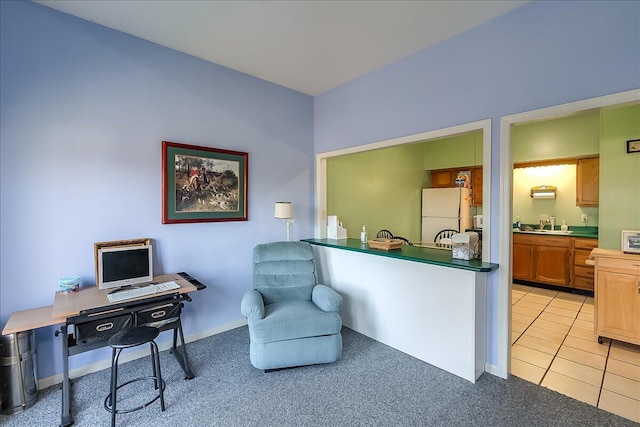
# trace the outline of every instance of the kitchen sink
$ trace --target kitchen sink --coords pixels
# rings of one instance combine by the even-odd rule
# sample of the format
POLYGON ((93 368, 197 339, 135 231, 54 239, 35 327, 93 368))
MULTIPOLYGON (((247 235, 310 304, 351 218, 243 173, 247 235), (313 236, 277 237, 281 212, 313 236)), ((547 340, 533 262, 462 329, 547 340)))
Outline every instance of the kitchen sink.
POLYGON ((570 230, 565 231, 559 230, 549 230, 545 229, 541 230, 539 229, 535 229, 532 231, 525 231, 521 230, 518 232, 524 233, 535 234, 539 234, 560 235, 567 235, 572 233, 574 231, 570 230))

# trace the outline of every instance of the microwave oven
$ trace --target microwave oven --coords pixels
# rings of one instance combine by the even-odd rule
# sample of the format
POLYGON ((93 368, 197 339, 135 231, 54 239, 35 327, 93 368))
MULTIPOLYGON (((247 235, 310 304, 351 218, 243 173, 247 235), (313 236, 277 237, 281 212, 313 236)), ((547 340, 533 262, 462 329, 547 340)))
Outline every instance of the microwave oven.
POLYGON ((621 247, 622 251, 626 253, 635 253, 640 254, 640 231, 628 230, 622 230, 621 247))

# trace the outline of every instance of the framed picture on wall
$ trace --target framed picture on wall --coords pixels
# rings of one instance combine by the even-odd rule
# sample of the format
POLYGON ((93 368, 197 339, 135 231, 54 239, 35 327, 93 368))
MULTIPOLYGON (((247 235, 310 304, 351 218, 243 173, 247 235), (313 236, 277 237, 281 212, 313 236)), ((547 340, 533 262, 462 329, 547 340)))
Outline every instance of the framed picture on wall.
POLYGON ((242 152, 163 141, 162 146, 163 205, 162 224, 227 221, 246 221, 248 201, 248 153, 242 152))
POLYGON ((627 145, 627 153, 639 153, 640 151, 640 139, 632 139, 634 140, 630 140, 626 141, 627 145))

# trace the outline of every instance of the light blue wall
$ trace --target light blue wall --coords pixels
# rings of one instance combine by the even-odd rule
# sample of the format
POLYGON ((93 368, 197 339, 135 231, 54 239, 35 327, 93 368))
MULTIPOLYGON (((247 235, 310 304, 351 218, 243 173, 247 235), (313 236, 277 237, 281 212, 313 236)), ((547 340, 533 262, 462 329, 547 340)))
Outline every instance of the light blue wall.
MULTIPOLYGON (((639 2, 534 2, 458 36, 318 96, 312 98, 31 3, 1 1, 0 6, 0 250, 0 324, 4 324, 12 311, 51 304, 58 277, 78 273, 86 284, 93 280, 92 244, 96 241, 149 236, 155 240, 158 271, 187 270, 210 286, 186 307, 185 326, 188 335, 241 319, 239 304, 242 293, 249 287, 251 250, 255 243, 282 239, 285 227, 273 219, 273 201, 283 199, 294 201, 294 240, 313 235, 313 154, 340 149, 488 118, 493 119, 492 228, 491 244, 494 263, 498 259, 499 155, 499 120, 500 116, 640 87, 639 2), (161 140, 167 140, 249 152, 249 222, 161 225, 161 140)), ((38 332, 40 355, 41 378, 60 372, 59 340, 48 327, 38 332)), ((489 282, 488 362, 496 362, 496 279, 489 282)), ((107 358, 105 352, 95 351, 71 357, 71 368, 107 358)))
MULTIPOLYGON (((498 262, 499 219, 500 195, 499 187, 500 165, 500 117, 507 115, 633 89, 640 88, 640 2, 578 1, 535 1, 448 40, 320 95, 315 98, 315 152, 321 153, 438 129, 488 118, 492 119, 491 234, 490 238, 492 261, 498 262)), ((492 275, 488 285, 488 316, 487 357, 489 363, 497 363, 497 309, 498 300, 497 275, 492 275)))
MULTIPOLYGON (((1 180, 0 328, 14 311, 52 304, 59 276, 80 275, 84 284, 94 283, 93 242, 142 237, 155 239, 155 272, 187 271, 209 286, 193 296, 193 303, 187 304, 184 325, 187 336, 242 319, 240 308, 241 295, 251 286, 251 249, 258 243, 285 239, 285 225, 272 217, 275 200, 292 200, 294 208, 293 240, 313 236, 313 98, 30 2, 1 2, 0 25, 0 136, 1 180), (161 225, 161 140, 172 141, 249 152, 249 222, 161 225)), ((38 330, 40 378, 61 373, 60 338, 53 338, 53 327, 38 330)), ((71 369, 108 358, 105 349, 71 357, 71 369)), ((170 339, 167 332, 160 339, 170 339)))

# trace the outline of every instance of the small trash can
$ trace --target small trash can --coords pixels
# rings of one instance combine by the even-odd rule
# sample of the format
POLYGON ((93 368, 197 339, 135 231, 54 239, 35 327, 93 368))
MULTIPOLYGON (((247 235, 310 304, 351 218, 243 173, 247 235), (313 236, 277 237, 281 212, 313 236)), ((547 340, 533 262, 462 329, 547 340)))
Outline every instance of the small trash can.
POLYGON ((0 339, 0 399, 1 413, 5 415, 13 414, 29 408, 37 401, 37 378, 35 373, 37 358, 35 334, 32 330, 12 334, 2 335, 0 339))

